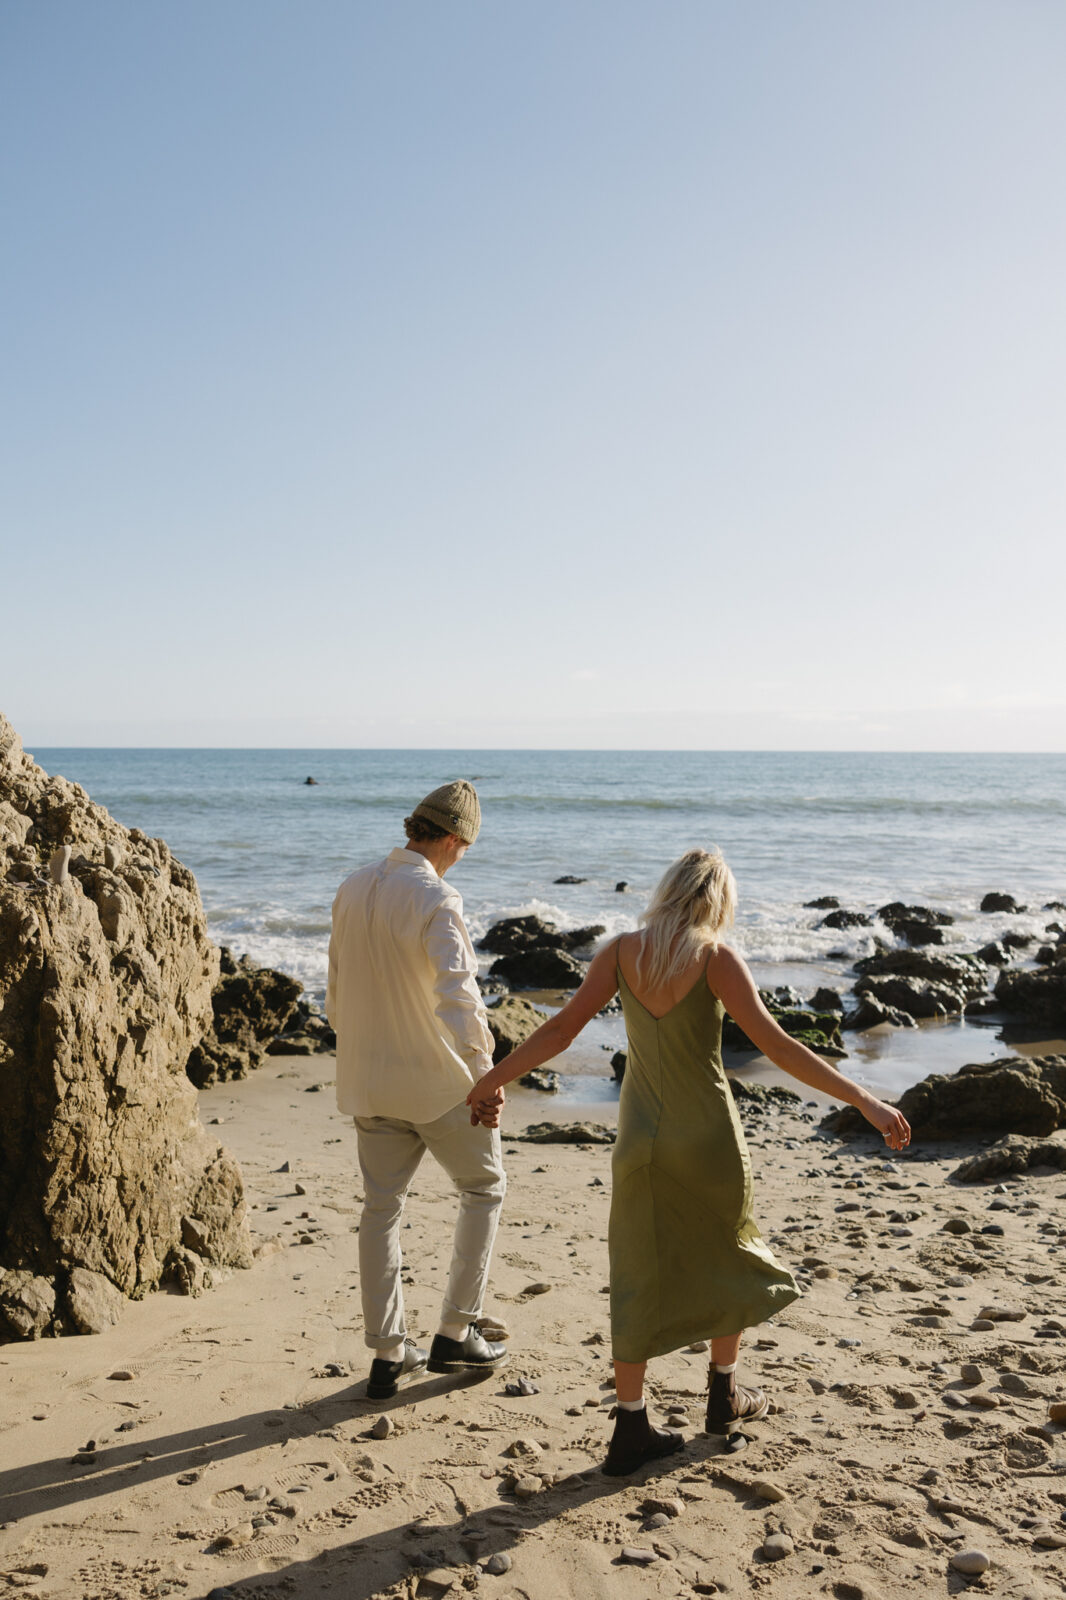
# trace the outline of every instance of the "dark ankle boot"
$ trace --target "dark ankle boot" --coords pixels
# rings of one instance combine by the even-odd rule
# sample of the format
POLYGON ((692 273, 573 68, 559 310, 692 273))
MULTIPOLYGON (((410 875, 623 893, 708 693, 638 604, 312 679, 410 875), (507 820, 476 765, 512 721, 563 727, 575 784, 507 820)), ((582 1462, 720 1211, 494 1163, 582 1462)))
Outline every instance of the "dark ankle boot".
POLYGON ((684 1442, 682 1434, 656 1429, 651 1425, 646 1406, 637 1412, 619 1407, 616 1412, 614 1432, 602 1470, 608 1476, 624 1476, 630 1474, 646 1463, 670 1454, 680 1449, 684 1442))
POLYGON ((769 1402, 762 1390, 743 1388, 735 1384, 734 1374, 712 1371, 706 1418, 706 1432, 727 1435, 749 1422, 759 1420, 767 1414, 769 1402))

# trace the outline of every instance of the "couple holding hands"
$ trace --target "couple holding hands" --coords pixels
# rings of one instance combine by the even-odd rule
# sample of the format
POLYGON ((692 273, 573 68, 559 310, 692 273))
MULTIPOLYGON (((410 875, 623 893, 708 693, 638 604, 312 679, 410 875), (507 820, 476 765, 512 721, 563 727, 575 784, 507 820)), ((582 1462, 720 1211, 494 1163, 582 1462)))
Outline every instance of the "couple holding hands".
POLYGON ((639 930, 612 940, 594 956, 582 985, 567 1004, 497 1066, 459 894, 443 879, 478 837, 481 807, 472 784, 460 780, 432 791, 404 821, 407 845, 345 879, 334 900, 326 1012, 337 1034, 337 1106, 355 1119, 365 1199, 358 1238, 365 1342, 373 1353, 367 1395, 385 1399, 418 1373, 489 1373, 507 1362, 506 1346, 485 1336, 480 1324, 494 1240, 506 1187, 498 1128, 506 1084, 564 1051, 616 993, 620 994, 629 1046, 613 1156, 609 1233, 611 1334, 618 1408, 603 1471, 622 1476, 681 1447, 682 1435, 652 1426, 642 1393, 647 1360, 702 1340, 711 1342, 706 1431, 724 1434, 767 1414, 764 1393, 736 1384, 741 1333, 792 1302, 801 1291, 761 1238, 753 1218, 751 1163, 720 1055, 725 1011, 772 1062, 804 1084, 855 1106, 896 1151, 911 1139, 906 1119, 783 1031, 765 1008, 745 962, 721 940, 735 913, 737 889, 721 854, 692 848, 669 867, 653 895, 639 930), (440 1324, 427 1353, 405 1334, 399 1231, 407 1189, 427 1148, 452 1179, 461 1198, 440 1324))

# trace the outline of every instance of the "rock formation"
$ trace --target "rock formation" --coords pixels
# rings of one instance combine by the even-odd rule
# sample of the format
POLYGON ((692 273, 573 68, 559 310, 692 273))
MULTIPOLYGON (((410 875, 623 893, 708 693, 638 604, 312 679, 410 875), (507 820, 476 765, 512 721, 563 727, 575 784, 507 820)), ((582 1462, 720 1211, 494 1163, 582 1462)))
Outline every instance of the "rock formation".
MULTIPOLYGON (((985 1063, 967 1064, 951 1075, 933 1074, 906 1090, 897 1103, 917 1139, 948 1139, 979 1135, 1021 1134, 1042 1139, 1066 1124, 1066 1055, 1050 1055, 1030 1058, 1008 1057, 985 1063)), ((872 1131, 856 1109, 850 1106, 828 1113, 821 1126, 843 1135, 872 1131)))
POLYGON ((298 981, 274 969, 257 967, 247 955, 236 961, 224 946, 220 952, 220 976, 211 998, 212 1024, 190 1054, 185 1067, 189 1077, 201 1089, 215 1082, 242 1078, 261 1064, 270 1043, 282 1032, 295 1010, 303 986, 298 981))
POLYGON ((1046 1024, 1059 1030, 1066 1029, 1066 957, 1037 970, 1010 971, 1001 973, 994 990, 996 999, 1003 1011, 1019 1014, 1035 1023, 1046 1024))
POLYGON ((487 1021, 494 1040, 493 1063, 497 1064, 504 1059, 545 1021, 549 1015, 521 996, 507 995, 495 1005, 488 1008, 487 1021))
POLYGON ((1008 1135, 984 1151, 978 1153, 962 1162, 950 1176, 961 1182, 976 1182, 1029 1171, 1040 1167, 1056 1171, 1066 1170, 1066 1145, 1057 1139, 1036 1139, 1018 1135, 1008 1135))
POLYGON ((121 826, 78 785, 46 774, 24 751, 10 724, 0 716, 0 1338, 24 1338, 107 1325, 119 1305, 115 1292, 138 1297, 171 1272, 193 1290, 208 1281, 210 1267, 250 1266, 251 1256, 240 1169, 200 1124, 185 1062, 211 1020, 211 992, 219 969, 194 878, 161 841, 121 826), (47 864, 70 847, 63 881, 54 881, 47 864))

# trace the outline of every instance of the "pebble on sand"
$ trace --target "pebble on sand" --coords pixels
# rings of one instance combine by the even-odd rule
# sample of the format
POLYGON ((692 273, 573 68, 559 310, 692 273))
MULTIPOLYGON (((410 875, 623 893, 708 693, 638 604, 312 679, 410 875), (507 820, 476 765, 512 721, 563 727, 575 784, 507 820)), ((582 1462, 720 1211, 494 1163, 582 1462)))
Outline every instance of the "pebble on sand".
POLYGON ((980 1576, 987 1571, 991 1564, 991 1559, 986 1552, 976 1548, 959 1551, 950 1557, 950 1566, 964 1576, 980 1576))
POLYGON ((762 1545, 762 1554, 767 1560, 776 1561, 783 1559, 792 1554, 795 1548, 793 1540, 789 1535, 780 1532, 768 1536, 762 1545))
POLYGON ((373 1425, 370 1431, 372 1437, 382 1440, 390 1436, 394 1431, 394 1424, 390 1416, 382 1414, 373 1425))

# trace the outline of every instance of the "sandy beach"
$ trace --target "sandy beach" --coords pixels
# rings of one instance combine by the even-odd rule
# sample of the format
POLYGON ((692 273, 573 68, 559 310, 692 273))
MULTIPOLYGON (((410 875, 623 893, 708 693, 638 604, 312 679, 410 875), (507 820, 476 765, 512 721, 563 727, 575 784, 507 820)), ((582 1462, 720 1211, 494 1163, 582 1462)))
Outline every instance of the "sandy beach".
MULTIPOLYGON (((112 1333, 3 1347, 0 1578, 14 1591, 59 1600, 132 1600, 136 1597, 432 1596, 470 1592, 512 1600, 594 1595, 819 1594, 862 1600, 976 1590, 1026 1600, 1066 1593, 1066 1425, 1048 1420, 1049 1401, 1064 1399, 1066 1181, 1038 1172, 1000 1186, 951 1184, 948 1177, 968 1147, 925 1146, 888 1162, 870 1139, 850 1146, 816 1132, 821 1108, 808 1103, 759 1116, 745 1110, 762 1229, 808 1291, 778 1320, 750 1332, 742 1373, 768 1390, 773 1409, 736 1454, 701 1431, 707 1355, 692 1349, 652 1364, 650 1389, 657 1418, 674 1417, 689 1441, 681 1454, 626 1481, 600 1475, 612 1400, 606 1294, 610 1147, 505 1142, 510 1183, 487 1310, 509 1328, 512 1358, 505 1372, 478 1384, 427 1377, 384 1404, 365 1400, 356 1254, 360 1195, 353 1128, 334 1108, 330 1058, 271 1058, 247 1080, 203 1092, 199 1108, 242 1162, 258 1259, 195 1300, 158 1292, 131 1306, 112 1333), (991 1559, 984 1577, 967 1578, 949 1566, 951 1556, 976 1547, 991 1559), (506 1394, 523 1377, 533 1394, 506 1394)), ((405 1244, 410 1330, 422 1339, 433 1332, 455 1208, 444 1175, 427 1159, 409 1203, 405 1244)), ((545 1096, 513 1095, 508 1132, 547 1115, 545 1096)))

